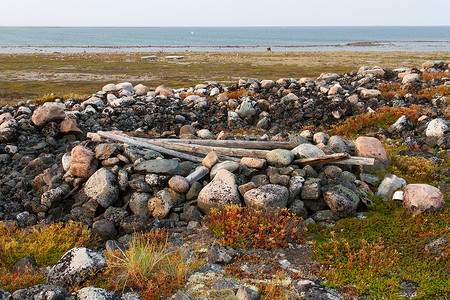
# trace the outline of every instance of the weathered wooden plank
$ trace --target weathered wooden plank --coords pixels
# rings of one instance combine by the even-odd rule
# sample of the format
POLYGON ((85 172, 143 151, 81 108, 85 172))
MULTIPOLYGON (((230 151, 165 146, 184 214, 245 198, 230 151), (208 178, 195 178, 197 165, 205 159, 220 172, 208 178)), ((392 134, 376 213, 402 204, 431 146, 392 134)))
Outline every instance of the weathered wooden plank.
POLYGON ((288 142, 274 141, 255 141, 233 140, 217 140, 195 139, 145 139, 147 140, 174 143, 190 144, 207 146, 216 147, 237 148, 246 149, 271 150, 278 149, 286 149, 290 150, 294 147, 288 142))
POLYGON ((374 158, 360 157, 355 157, 351 156, 350 158, 341 160, 334 163, 338 164, 342 164, 347 165, 345 164, 352 165, 374 165, 375 161, 375 159, 374 158))
POLYGON ((269 150, 246 149, 238 148, 215 147, 192 144, 188 144, 169 142, 165 142, 157 140, 147 140, 149 143, 165 147, 166 148, 175 150, 191 152, 200 153, 206 154, 213 151, 220 155, 224 155, 238 157, 242 157, 247 156, 259 158, 265 158, 269 150))
POLYGON ((96 133, 101 137, 110 139, 116 141, 129 144, 130 145, 141 147, 149 149, 165 154, 183 159, 195 162, 200 163, 202 162, 203 158, 184 153, 177 151, 165 148, 151 143, 121 135, 114 134, 106 132, 100 131, 96 133))
POLYGON ((294 161, 295 164, 304 165, 309 165, 311 166, 325 164, 334 162, 351 157, 346 153, 338 153, 336 154, 328 155, 320 157, 310 158, 299 159, 294 161))
POLYGON ((374 158, 358 157, 353 157, 345 153, 338 153, 336 154, 328 155, 320 157, 314 158, 308 158, 295 160, 293 164, 304 165, 311 165, 311 166, 331 163, 336 164, 362 165, 374 165, 374 158))

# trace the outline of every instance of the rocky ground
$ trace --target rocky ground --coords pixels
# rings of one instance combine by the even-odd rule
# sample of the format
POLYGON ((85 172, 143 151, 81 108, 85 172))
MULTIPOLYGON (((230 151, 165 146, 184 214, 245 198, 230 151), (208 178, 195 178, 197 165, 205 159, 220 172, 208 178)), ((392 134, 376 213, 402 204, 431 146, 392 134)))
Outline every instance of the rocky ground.
MULTIPOLYGON (((134 86, 129 83, 109 84, 83 102, 70 99, 38 104, 30 102, 0 108, 0 219, 25 227, 41 223, 77 221, 87 225, 104 240, 106 250, 126 247, 132 233, 157 228, 170 228, 174 243, 182 244, 191 239, 211 240, 201 226, 203 216, 215 208, 230 204, 238 204, 256 208, 286 207, 309 223, 331 224, 339 219, 362 214, 371 203, 372 189, 379 198, 391 199, 396 190, 404 190, 402 195, 396 194, 410 213, 419 214, 425 211, 438 211, 444 209, 444 197, 448 195, 448 182, 443 181, 438 188, 427 185, 407 185, 405 180, 391 174, 382 177, 388 163, 386 152, 379 139, 398 139, 412 150, 410 155, 419 155, 438 164, 440 159, 426 150, 433 149, 450 150, 450 128, 446 95, 418 96, 420 91, 439 86, 448 94, 450 83, 449 65, 442 61, 428 61, 419 69, 389 69, 362 67, 356 72, 343 74, 325 73, 317 78, 266 80, 242 79, 232 86, 212 82, 185 89, 175 90, 161 86, 153 90, 141 84, 134 86), (201 162, 180 160, 156 151, 119 143, 90 134, 100 131, 123 131, 133 136, 161 138, 203 139, 258 141, 288 141, 292 148, 270 150, 264 157, 246 157, 236 161, 211 153, 201 162), (361 136, 354 140, 326 133, 330 126, 353 116, 375 111, 383 107, 407 107, 422 105, 416 126, 406 115, 400 118, 387 129, 370 129, 368 136, 361 136), (346 164, 307 166, 296 164, 295 159, 320 157, 335 153, 347 153, 354 156, 376 158, 375 166, 354 166, 346 164), (388 84, 397 84, 398 88, 409 93, 385 97, 380 90, 388 84), (425 74, 448 74, 427 80, 425 74)), ((229 264, 241 250, 211 245, 208 251, 208 262, 173 299, 194 299, 199 297, 198 284, 202 282, 202 292, 220 293, 213 297, 230 298, 230 290, 237 299, 258 299, 259 293, 245 287, 238 279, 218 276, 225 265, 229 264)), ((13 293, 12 299, 23 299, 46 290, 55 299, 65 299, 69 290, 85 280, 89 270, 103 268, 105 263, 103 255, 96 250, 77 248, 67 253, 48 273, 47 285, 13 293), (77 256, 85 259, 76 268, 72 262, 77 256)), ((313 279, 314 263, 308 264, 309 245, 305 244, 267 253, 260 252, 292 274, 302 273, 286 285, 292 292, 292 298, 321 299, 341 299, 336 291, 321 286, 317 279, 313 279)), ((119 296, 90 287, 74 293, 76 299, 87 299, 89 293, 106 294, 88 299, 139 299, 135 293, 119 296)), ((439 171, 445 179, 450 170, 444 169, 439 171)), ((253 267, 265 265, 260 260, 253 267)))

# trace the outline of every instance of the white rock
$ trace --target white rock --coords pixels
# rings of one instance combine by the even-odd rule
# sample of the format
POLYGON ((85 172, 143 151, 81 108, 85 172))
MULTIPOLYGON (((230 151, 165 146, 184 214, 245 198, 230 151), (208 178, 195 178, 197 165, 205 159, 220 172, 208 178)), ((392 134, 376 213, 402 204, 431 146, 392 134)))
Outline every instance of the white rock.
POLYGON ((78 286, 96 272, 106 267, 106 262, 104 256, 100 253, 93 250, 82 247, 74 248, 65 253, 57 263, 52 267, 47 276, 46 283, 62 286, 66 288, 70 288, 78 286))
POLYGON ((443 119, 439 118, 432 120, 428 125, 426 131, 426 136, 428 137, 439 138, 450 135, 450 123, 443 119))
POLYGON ((313 158, 318 157, 325 156, 325 154, 321 149, 314 145, 305 143, 301 144, 292 150, 292 153, 296 156, 300 158, 313 158))
POLYGON ((72 153, 68 152, 64 154, 62 158, 62 165, 63 169, 65 172, 69 171, 71 163, 71 154, 72 153))
POLYGON ((420 74, 414 73, 410 73, 405 75, 402 80, 402 84, 412 83, 417 82, 419 82, 421 78, 420 74))
POLYGON ((102 88, 102 91, 107 92, 112 92, 117 90, 117 88, 115 84, 111 83, 106 85, 102 88))
POLYGON ((405 188, 406 186, 406 181, 402 178, 400 178, 392 174, 387 174, 380 184, 377 191, 376 196, 382 198, 380 199, 386 200, 391 199, 393 195, 396 190, 405 188))
POLYGON ((132 83, 128 82, 123 82, 116 85, 117 90, 122 90, 120 89, 125 90, 131 91, 133 90, 133 86, 132 83))

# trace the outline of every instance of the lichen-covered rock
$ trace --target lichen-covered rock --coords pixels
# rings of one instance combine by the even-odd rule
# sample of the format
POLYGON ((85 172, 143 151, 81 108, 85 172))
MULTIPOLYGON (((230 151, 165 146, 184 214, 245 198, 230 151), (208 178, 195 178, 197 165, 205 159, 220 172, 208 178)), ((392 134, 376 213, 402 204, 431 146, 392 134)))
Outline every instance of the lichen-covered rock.
POLYGON ((49 284, 61 286, 67 288, 73 288, 78 286, 86 280, 90 278, 93 273, 106 267, 106 262, 104 256, 100 253, 93 250, 82 247, 74 248, 65 253, 61 258, 50 270, 47 276, 46 283, 49 284))
POLYGON ((267 161, 269 165, 280 167, 287 166, 292 162, 294 158, 294 154, 290 151, 285 149, 276 149, 267 153, 266 158, 267 161))
POLYGON ((445 136, 449 136, 450 134, 450 123, 443 119, 439 118, 432 120, 428 125, 426 131, 426 136, 429 137, 437 138, 441 138, 445 136))
POLYGON ((146 193, 137 192, 133 193, 130 199, 129 205, 130 209, 134 214, 138 215, 142 215, 149 216, 150 214, 149 210, 148 209, 148 203, 151 197, 151 195, 147 193, 146 193))
POLYGON ((86 183, 84 189, 85 195, 94 200, 98 203, 105 208, 107 208, 117 201, 119 194, 119 188, 118 188, 115 175, 112 172, 105 168, 101 168, 92 175, 86 183))
POLYGON ((172 195, 166 190, 161 190, 152 198, 148 201, 148 210, 151 215, 155 218, 161 219, 167 217, 171 209, 174 205, 174 201, 172 195))
POLYGON ((187 193, 189 189, 189 183, 184 177, 177 175, 175 175, 170 179, 168 183, 170 188, 175 191, 179 193, 187 193))
POLYGON ((401 132, 412 130, 414 127, 413 123, 411 121, 407 116, 403 115, 394 123, 389 127, 388 131, 394 133, 403 133, 401 132))
POLYGON ((313 158, 318 157, 325 156, 325 154, 321 149, 314 145, 306 143, 303 143, 298 146, 292 150, 292 152, 296 157, 303 158, 313 158))
POLYGON ((264 209, 277 208, 286 208, 288 202, 289 196, 289 192, 287 188, 283 186, 273 184, 269 184, 247 191, 244 195, 244 200, 247 206, 253 208, 260 208, 264 209))
POLYGON ((0 289, 0 300, 6 300, 11 294, 7 291, 1 288, 0 289))
POLYGON ((337 215, 344 218, 346 217, 353 216, 356 212, 357 207, 360 201, 359 197, 351 190, 347 188, 342 185, 338 185, 330 188, 323 192, 323 196, 325 201, 332 211, 337 215))
POLYGON ((111 291, 106 290, 102 288, 98 288, 91 286, 87 287, 85 287, 79 290, 74 293, 75 300, 122 300, 122 298, 111 291))
POLYGON ((235 177, 232 173, 225 169, 221 169, 216 175, 212 181, 201 190, 199 194, 197 199, 199 208, 206 214, 209 214, 211 209, 215 208, 220 209, 227 205, 239 205, 242 203, 236 183, 235 177))
POLYGON ((0 126, 0 142, 11 142, 15 141, 18 137, 19 136, 18 125, 17 121, 14 119, 10 119, 3 122, 0 126))
POLYGON ((62 286, 43 284, 33 286, 17 290, 8 298, 3 299, 18 300, 24 300, 28 299, 41 300, 66 300, 68 296, 69 298, 69 294, 62 286))
POLYGON ((288 190, 289 188, 289 200, 291 201, 295 199, 300 196, 302 190, 303 184, 305 181, 305 179, 301 176, 294 176, 289 179, 288 190))

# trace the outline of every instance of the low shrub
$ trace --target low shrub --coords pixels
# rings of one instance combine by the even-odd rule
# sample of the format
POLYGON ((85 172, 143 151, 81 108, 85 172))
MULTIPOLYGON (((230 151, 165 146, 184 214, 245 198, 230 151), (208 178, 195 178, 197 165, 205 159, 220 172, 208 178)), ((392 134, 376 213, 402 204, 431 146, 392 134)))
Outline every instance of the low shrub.
POLYGON ((38 225, 22 229, 13 224, 6 224, 0 221, 0 266, 9 269, 20 259, 26 256, 34 257, 38 266, 49 266, 55 264, 65 252, 75 247, 87 247, 97 245, 97 240, 88 228, 80 223, 70 222, 65 225, 61 224, 55 224, 47 226, 42 226, 38 225))
POLYGON ((226 92, 228 99, 238 99, 242 97, 243 96, 259 96, 261 95, 252 91, 248 90, 244 89, 246 90, 241 90, 226 92))
POLYGON ((256 248, 271 249, 277 247, 285 247, 291 242, 302 242, 306 229, 302 223, 303 219, 295 216, 286 209, 262 210, 257 210, 245 207, 235 206, 227 206, 222 210, 213 210, 211 214, 205 217, 204 221, 215 236, 220 237, 220 241, 221 245, 226 245, 238 248, 256 248))
POLYGON ((416 123, 419 117, 417 113, 422 110, 421 106, 416 105, 412 105, 409 107, 392 107, 386 106, 379 109, 374 113, 367 113, 351 117, 346 120, 331 126, 330 134, 332 134, 350 137, 354 137, 364 128, 371 126, 377 126, 386 129, 399 118, 405 114, 413 123, 416 123))
POLYGON ((389 167, 386 172, 405 179, 407 183, 411 184, 416 183, 427 183, 436 186, 441 181, 446 180, 450 180, 449 178, 443 175, 439 175, 439 170, 450 168, 450 157, 443 151, 437 155, 441 162, 440 164, 433 164, 430 160, 420 156, 412 156, 400 155, 398 154, 400 150, 408 150, 408 147, 400 146, 394 144, 384 145, 387 155, 389 163, 389 167))
POLYGON ((449 78, 450 76, 450 74, 446 72, 435 72, 433 73, 422 73, 421 78, 426 81, 429 81, 433 79, 438 79, 449 78))
POLYGON ((397 93, 404 96, 409 93, 410 93, 419 98, 423 98, 422 97, 430 99, 437 93, 441 94, 443 96, 450 96, 450 87, 442 85, 433 86, 429 88, 420 89, 420 87, 416 90, 412 91, 403 89, 401 83, 387 83, 379 85, 379 89, 384 99, 391 100, 397 93))
POLYGON ((448 242, 442 245, 442 254, 427 252, 426 247, 429 243, 441 237, 450 238, 450 229, 448 222, 450 215, 450 205, 448 204, 443 212, 435 213, 425 213, 414 217, 404 211, 401 202, 388 201, 384 202, 378 201, 366 214, 367 218, 363 219, 351 218, 343 219, 333 228, 318 227, 321 225, 312 226, 311 230, 315 235, 314 253, 317 260, 325 265, 317 275, 325 277, 328 281, 327 285, 338 288, 356 287, 358 294, 368 299, 399 299, 401 288, 399 282, 404 279, 418 283, 416 290, 419 299, 442 299, 450 296, 450 246, 448 242))
POLYGON ((8 270, 4 268, 0 268, 0 287, 12 293, 13 292, 20 289, 32 286, 39 284, 44 284, 46 280, 46 276, 42 270, 28 270, 24 272, 16 273, 12 273, 8 271, 8 270))
POLYGON ((71 98, 77 101, 81 101, 88 98, 88 96, 86 95, 81 95, 72 93, 68 94, 64 94, 60 95, 54 93, 50 93, 45 95, 41 98, 38 100, 38 104, 41 105, 47 102, 53 102, 57 99, 66 100, 71 98))

